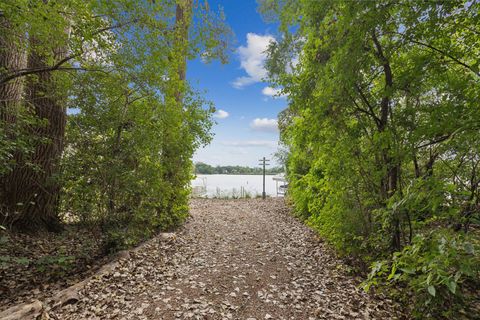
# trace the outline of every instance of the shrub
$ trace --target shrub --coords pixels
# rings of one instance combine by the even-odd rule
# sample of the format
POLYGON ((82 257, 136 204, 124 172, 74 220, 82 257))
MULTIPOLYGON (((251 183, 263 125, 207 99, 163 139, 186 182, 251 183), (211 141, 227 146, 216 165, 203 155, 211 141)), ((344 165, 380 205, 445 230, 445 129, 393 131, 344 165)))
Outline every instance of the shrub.
POLYGON ((456 233, 448 229, 441 229, 414 237, 412 244, 404 247, 402 251, 394 253, 392 261, 386 260, 373 263, 371 267, 371 272, 367 280, 364 284, 364 288, 368 290, 372 286, 395 285, 405 285, 414 293, 415 305, 414 315, 425 318, 450 317, 459 313, 468 306, 468 300, 480 284, 480 248, 478 239, 470 235, 456 233))

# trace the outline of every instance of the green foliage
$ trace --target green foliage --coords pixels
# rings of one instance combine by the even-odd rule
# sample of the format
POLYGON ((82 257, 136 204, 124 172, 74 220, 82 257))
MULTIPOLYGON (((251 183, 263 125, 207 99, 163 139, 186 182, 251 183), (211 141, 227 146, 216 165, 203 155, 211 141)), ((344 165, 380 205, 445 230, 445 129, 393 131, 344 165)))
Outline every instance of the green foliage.
POLYGON ((54 256, 46 255, 48 256, 43 256, 37 259, 31 259, 24 257, 20 257, 8 256, 2 255, 4 256, 0 256, 0 270, 8 268, 12 266, 26 266, 42 273, 48 273, 50 277, 54 277, 59 278, 63 277, 69 271, 73 268, 75 261, 75 257, 73 256, 58 255, 54 256))
POLYGON ((32 266, 37 270, 43 273, 47 271, 53 276, 59 278, 65 275, 67 272, 73 268, 75 261, 75 257, 73 256, 57 255, 53 256, 47 255, 49 256, 44 256, 40 258, 33 261, 32 266))
POLYGON ((30 261, 28 258, 22 257, 15 257, 6 255, 2 255, 1 257, 0 255, 0 269, 4 269, 12 265, 27 265, 31 262, 30 261))
POLYGON ((279 116, 281 139, 288 151, 285 159, 291 199, 297 215, 304 219, 342 253, 356 256, 377 270, 374 285, 391 282, 389 267, 404 263, 418 270, 412 274, 404 274, 397 280, 418 294, 418 310, 424 313, 440 314, 451 306, 450 302, 461 303, 457 296, 460 291, 469 295, 468 287, 478 288, 475 271, 470 276, 463 272, 455 286, 444 278, 454 279, 457 270, 471 265, 478 257, 462 252, 463 244, 477 242, 480 211, 480 161, 479 136, 480 110, 477 100, 480 93, 478 65, 480 38, 475 30, 480 21, 479 3, 461 0, 438 3, 403 0, 389 1, 344 1, 322 0, 280 1, 262 0, 259 8, 268 18, 279 21, 282 34, 270 47, 267 65, 273 82, 288 95, 289 105, 279 116), (439 268, 426 267, 430 262, 439 268), (437 247, 444 240, 443 250, 437 247))
MULTIPOLYGON (((138 19, 138 10, 143 14, 140 24, 131 26, 114 35, 122 44, 122 48, 110 53, 110 73, 86 73, 77 75, 77 80, 71 91, 74 97, 69 106, 78 112, 70 116, 67 131, 67 147, 63 161, 65 189, 62 199, 63 212, 74 213, 69 217, 84 223, 99 223, 109 237, 107 246, 110 251, 130 246, 150 236, 157 231, 171 228, 183 222, 188 213, 188 201, 193 164, 190 159, 196 149, 210 141, 211 115, 214 108, 194 92, 177 77, 178 66, 184 58, 178 48, 166 46, 169 42, 178 40, 163 31, 174 11, 172 6, 163 4, 152 7, 146 5, 138 5, 127 13, 121 13, 123 19, 138 19), (173 96, 182 97, 182 105, 177 100, 173 96)), ((207 44, 192 37, 189 46, 195 53, 204 45, 213 49, 211 42, 207 44)), ((121 7, 109 8, 116 14, 120 14, 121 7)), ((205 34, 195 34, 206 41, 205 34)))
MULTIPOLYGON (((373 285, 377 286, 383 284, 386 277, 388 284, 406 284, 415 294, 416 304, 415 315, 427 318, 449 317, 459 311, 459 306, 463 304, 468 308, 468 297, 479 286, 480 272, 480 259, 478 239, 462 234, 455 233, 447 229, 442 229, 429 232, 425 235, 417 235, 410 245, 404 247, 402 251, 394 253, 392 261, 384 261, 374 263, 368 279, 365 283, 366 290, 373 285)), ((467 310, 467 312, 477 312, 474 310, 467 310)))
MULTIPOLYGON (((1 48, 0 54, 14 49, 21 53, 34 53, 42 56, 58 84, 50 94, 54 98, 58 97, 68 113, 65 137, 55 137, 63 142, 60 168, 50 178, 59 184, 59 206, 63 221, 91 225, 99 225, 109 237, 109 249, 114 250, 130 246, 150 236, 155 232, 173 227, 184 221, 188 214, 188 202, 193 169, 192 156, 196 149, 210 142, 213 106, 191 89, 183 74, 187 60, 202 57, 210 61, 216 59, 226 62, 231 31, 224 21, 223 14, 209 8, 207 2, 188 7, 186 1, 147 1, 141 2, 129 0, 101 1, 59 1, 39 2, 6 0, 0 4, 2 19, 0 26, 1 34, 11 40, 11 48, 1 48), (55 50, 66 49, 68 55, 62 62, 57 59, 55 50), (184 11, 184 20, 177 22, 176 7, 181 6, 184 11)), ((8 174, 15 166, 30 165, 23 162, 36 147, 50 141, 38 141, 30 127, 43 124, 30 110, 29 102, 20 94, 21 100, 10 103, 0 102, 0 113, 6 118, 5 110, 16 117, 0 123, 0 176, 8 174)), ((0 86, 17 80, 26 91, 31 84, 39 81, 38 70, 10 70, 2 65, 0 69, 0 86)), ((11 212, 3 212, 0 203, 0 212, 6 219, 11 212)))
MULTIPOLYGON (((1 119, 0 120, 0 175, 4 175, 10 173, 15 163, 15 154, 22 154, 26 156, 32 153, 35 143, 46 143, 46 141, 41 141, 37 138, 29 134, 28 129, 30 126, 41 125, 41 121, 35 118, 27 108, 20 107, 14 115, 12 114, 9 116, 15 116, 17 120, 15 123, 9 123, 1 119)), ((10 113, 13 111, 8 111, 6 112, 10 113)), ((28 162, 27 165, 31 165, 28 162)))
MULTIPOLYGON (((208 139, 209 111, 201 109, 201 101, 193 100, 182 116, 185 125, 200 125, 206 131, 196 133, 191 131, 183 131, 181 140, 169 141, 170 145, 176 142, 177 154, 183 161, 175 176, 177 186, 165 177, 166 167, 173 165, 160 155, 165 148, 165 137, 172 129, 173 119, 179 115, 173 110, 165 108, 154 96, 138 98, 134 93, 124 98, 124 103, 116 105, 119 99, 115 92, 109 93, 110 87, 121 83, 107 83, 104 87, 108 90, 103 97, 99 91, 85 92, 85 86, 81 86, 79 95, 96 95, 98 105, 111 106, 105 109, 95 108, 90 105, 76 104, 83 111, 71 116, 67 138, 69 148, 64 157, 65 176, 64 207, 63 212, 74 212, 79 221, 86 223, 100 222, 106 229, 113 229, 110 233, 115 240, 124 236, 129 245, 147 237, 156 230, 173 226, 184 220, 187 211, 186 206, 189 191, 187 187, 191 178, 191 167, 190 158, 194 150, 193 144, 202 139, 208 139), (175 199, 175 206, 169 207, 170 199, 175 199), (129 99, 136 101, 127 105, 129 99)), ((110 77, 104 79, 87 75, 85 81, 111 81, 110 77)))
MULTIPOLYGON (((259 167, 232 166, 218 166, 214 167, 204 163, 199 162, 195 164, 195 174, 235 174, 254 175, 258 175, 263 174, 263 169, 259 167)), ((273 175, 278 174, 283 172, 283 169, 280 167, 275 167, 271 168, 266 168, 265 173, 269 175, 273 175)))
MULTIPOLYGON (((57 255, 47 255, 39 257, 35 259, 22 256, 14 256, 6 254, 0 256, 0 270, 10 268, 13 266, 27 266, 36 270, 42 273, 48 272, 51 276, 61 277, 72 268, 75 262, 75 256, 67 256, 65 253, 66 249, 61 247, 57 255)), ((12 240, 6 235, 2 235, 0 238, 0 245, 7 245, 12 240)), ((3 226, 0 226, 0 230, 2 230, 3 226)))

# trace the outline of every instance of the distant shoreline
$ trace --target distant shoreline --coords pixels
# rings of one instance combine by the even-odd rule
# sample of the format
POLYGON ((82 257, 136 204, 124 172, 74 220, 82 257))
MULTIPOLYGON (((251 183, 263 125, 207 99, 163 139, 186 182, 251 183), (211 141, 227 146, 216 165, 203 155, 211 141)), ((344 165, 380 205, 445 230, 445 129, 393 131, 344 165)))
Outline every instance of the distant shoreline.
MULTIPOLYGON (((198 161, 195 165, 195 174, 208 174, 210 175, 215 174, 238 175, 263 175, 263 168, 259 167, 235 166, 212 166, 198 161)), ((280 166, 271 167, 265 168, 265 173, 268 175, 275 175, 283 173, 284 168, 280 166)))

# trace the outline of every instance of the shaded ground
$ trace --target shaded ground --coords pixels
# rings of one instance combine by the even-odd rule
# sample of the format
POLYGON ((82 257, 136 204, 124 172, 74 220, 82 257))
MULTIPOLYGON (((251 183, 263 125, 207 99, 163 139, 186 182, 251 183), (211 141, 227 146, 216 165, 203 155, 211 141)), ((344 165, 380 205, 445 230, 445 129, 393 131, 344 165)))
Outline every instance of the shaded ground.
POLYGON ((57 234, 48 232, 32 235, 9 232, 4 230, 0 230, 0 310, 4 310, 11 306, 28 301, 32 298, 43 300, 57 291, 72 285, 92 274, 111 257, 106 256, 102 234, 97 230, 83 228, 72 226, 67 226, 63 233, 57 234))
POLYGON ((183 228, 170 238, 156 237, 125 258, 121 259, 114 269, 101 277, 89 280, 81 293, 80 301, 49 312, 52 317, 62 319, 273 319, 404 319, 398 307, 391 301, 367 295, 357 288, 358 282, 343 272, 340 263, 319 240, 315 233, 289 215, 281 199, 259 200, 192 200, 191 209, 192 216, 183 228))

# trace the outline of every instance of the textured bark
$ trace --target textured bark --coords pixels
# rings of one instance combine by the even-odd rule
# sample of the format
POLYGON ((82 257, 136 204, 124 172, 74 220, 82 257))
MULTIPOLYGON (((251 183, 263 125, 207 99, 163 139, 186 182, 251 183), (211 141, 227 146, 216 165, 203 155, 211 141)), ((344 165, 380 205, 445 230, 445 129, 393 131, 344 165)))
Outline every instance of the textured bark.
MULTIPOLYGON (((36 116, 46 123, 33 128, 32 132, 38 137, 46 140, 47 142, 38 144, 32 157, 32 162, 41 170, 33 170, 29 168, 23 168, 19 173, 21 178, 20 182, 23 186, 17 190, 17 194, 24 199, 25 208, 17 224, 25 228, 44 228, 48 230, 55 230, 59 228, 58 209, 58 204, 60 189, 56 176, 59 172, 59 164, 63 150, 66 121, 66 108, 62 94, 58 92, 55 78, 53 72, 42 72, 28 81, 27 99, 35 111, 36 116)), ((28 63, 28 68, 42 68, 46 66, 47 57, 34 51, 29 54, 28 63)), ((56 61, 63 59, 66 55, 65 50, 57 50, 53 53, 56 61)), ((36 44, 34 38, 31 44, 36 44)))
MULTIPOLYGON (((188 53, 188 33, 190 25, 192 12, 192 0, 177 0, 176 13, 175 31, 177 32, 175 41, 176 51, 181 54, 180 62, 178 68, 178 77, 180 81, 184 81, 186 77, 187 51, 188 53)), ((177 100, 180 102, 181 96, 180 93, 177 100)))
MULTIPOLYGON (((27 65, 27 58, 26 53, 22 45, 25 40, 21 37, 15 36, 13 29, 7 19, 0 14, 0 74, 5 74, 17 70, 25 69, 27 65)), ((16 120, 21 107, 24 90, 24 78, 17 78, 6 83, 0 84, 0 123, 7 134, 6 139, 15 140, 15 133, 11 130, 16 124, 16 120)), ((10 173, 0 177, 0 223, 8 225, 14 218, 13 214, 15 211, 16 202, 11 197, 12 182, 14 181, 14 177, 10 173)), ((12 160, 18 163, 21 159, 21 153, 15 153, 12 160)))
MULTIPOLYGON (((10 26, 6 18, 0 15, 0 30, 4 30, 0 34, 0 73, 5 74, 13 70, 26 69, 26 54, 21 45, 23 39, 17 38, 11 33, 9 32, 10 26)), ((15 118, 15 114, 21 101, 23 90, 23 79, 16 79, 0 85, 0 112, 1 120, 9 122, 14 122, 15 118)))
POLYGON ((27 320, 44 319, 48 319, 45 308, 41 301, 35 300, 30 303, 26 303, 12 307, 4 311, 0 312, 0 319, 5 320, 27 320))
MULTIPOLYGON (((36 230, 43 229, 56 232, 60 227, 58 215, 58 204, 60 188, 55 175, 59 173, 59 163, 63 149, 66 120, 66 109, 58 89, 54 75, 51 71, 45 71, 29 77, 25 91, 26 101, 32 109, 36 117, 41 120, 41 124, 32 126, 29 131, 35 137, 44 141, 37 144, 33 153, 28 160, 31 165, 27 165, 20 159, 11 173, 3 180, 3 201, 10 215, 9 223, 21 230, 36 230)), ((49 44, 41 43, 31 37, 27 65, 28 69, 46 68, 48 56, 44 54, 39 54, 35 48, 47 46, 49 44)), ((54 49, 52 53, 56 62, 66 57, 66 50, 54 49)))

